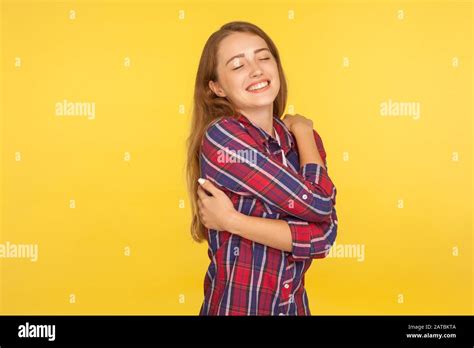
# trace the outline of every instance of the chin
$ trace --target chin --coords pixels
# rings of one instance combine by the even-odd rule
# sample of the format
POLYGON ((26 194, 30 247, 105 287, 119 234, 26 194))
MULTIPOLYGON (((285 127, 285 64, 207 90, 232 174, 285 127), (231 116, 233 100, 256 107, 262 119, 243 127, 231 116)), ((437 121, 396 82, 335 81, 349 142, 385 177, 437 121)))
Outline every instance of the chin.
POLYGON ((262 106, 267 105, 273 103, 277 96, 277 93, 272 93, 270 92, 265 94, 259 95, 258 94, 250 97, 250 101, 251 100, 256 104, 258 104, 258 106, 262 106))

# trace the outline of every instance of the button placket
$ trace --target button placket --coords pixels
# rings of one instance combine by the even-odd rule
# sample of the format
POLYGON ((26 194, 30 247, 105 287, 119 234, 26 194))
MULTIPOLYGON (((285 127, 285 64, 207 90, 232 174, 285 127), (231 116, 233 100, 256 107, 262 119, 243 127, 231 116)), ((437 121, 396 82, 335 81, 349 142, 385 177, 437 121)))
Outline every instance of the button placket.
POLYGON ((281 289, 281 303, 284 303, 288 301, 290 297, 291 291, 291 285, 292 279, 290 274, 291 270, 287 268, 285 274, 286 272, 286 276, 283 278, 285 279, 281 289))
POLYGON ((282 283, 279 310, 281 313, 278 315, 287 315, 289 309, 292 302, 294 301, 292 293, 294 277, 295 277, 295 266, 293 263, 289 263, 285 269, 285 272, 282 283))
POLYGON ((282 292, 282 302, 287 302, 290 296, 291 290, 291 284, 290 286, 291 280, 283 285, 282 292))

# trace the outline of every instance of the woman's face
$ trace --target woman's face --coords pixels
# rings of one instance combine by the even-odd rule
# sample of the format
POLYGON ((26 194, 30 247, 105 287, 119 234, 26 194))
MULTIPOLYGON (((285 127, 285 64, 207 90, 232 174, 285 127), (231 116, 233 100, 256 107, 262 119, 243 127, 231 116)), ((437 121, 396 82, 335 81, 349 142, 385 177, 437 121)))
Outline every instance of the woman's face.
POLYGON ((217 71, 218 75, 218 81, 210 81, 209 86, 218 96, 225 97, 234 104, 237 109, 246 110, 251 110, 264 107, 272 107, 280 88, 280 83, 277 63, 269 49, 264 39, 259 36, 253 34, 236 32, 231 34, 221 41, 218 52, 217 62, 218 61, 217 71), (248 89, 253 86, 259 88, 255 90, 248 89), (261 85, 255 83, 264 81, 261 85))

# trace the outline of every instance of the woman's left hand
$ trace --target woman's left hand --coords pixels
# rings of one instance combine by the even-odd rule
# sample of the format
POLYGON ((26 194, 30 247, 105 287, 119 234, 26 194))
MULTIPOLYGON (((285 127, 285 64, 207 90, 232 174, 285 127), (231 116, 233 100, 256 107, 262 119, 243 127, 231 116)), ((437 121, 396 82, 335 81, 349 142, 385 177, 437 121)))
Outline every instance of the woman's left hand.
POLYGON ((222 231, 223 230, 228 230, 228 224, 233 218, 234 214, 238 213, 235 209, 233 204, 229 197, 221 190, 216 187, 213 183, 207 180, 202 184, 198 184, 198 199, 197 203, 201 221, 206 228, 222 231), (205 191, 205 190, 213 195, 211 197, 205 191))

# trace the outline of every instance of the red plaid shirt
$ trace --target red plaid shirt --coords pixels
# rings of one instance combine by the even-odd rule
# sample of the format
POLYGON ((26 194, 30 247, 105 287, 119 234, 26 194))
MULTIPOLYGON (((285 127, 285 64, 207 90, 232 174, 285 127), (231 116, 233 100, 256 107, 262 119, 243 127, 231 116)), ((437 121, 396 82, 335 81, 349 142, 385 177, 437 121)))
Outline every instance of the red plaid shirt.
MULTIPOLYGON (((300 168, 297 145, 291 133, 279 118, 274 117, 275 139, 239 112, 235 117, 223 117, 211 122, 202 139, 200 157, 201 177, 208 179, 227 194, 238 211, 246 215, 274 219, 281 219, 288 222, 292 238, 292 251, 288 252, 257 243, 226 231, 208 230, 208 255, 211 261, 204 279, 204 299, 199 315, 311 315, 304 285, 304 275, 314 258, 324 258, 337 237, 336 195, 337 191, 326 170, 320 164, 308 163, 300 168)), ((313 130, 318 150, 327 168, 325 151, 320 136, 313 130)))

